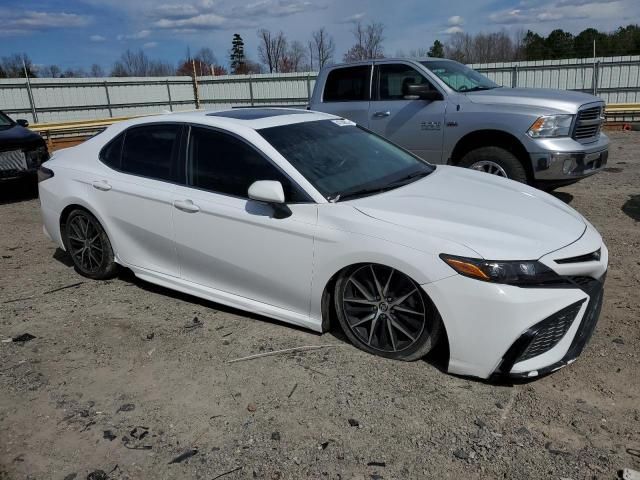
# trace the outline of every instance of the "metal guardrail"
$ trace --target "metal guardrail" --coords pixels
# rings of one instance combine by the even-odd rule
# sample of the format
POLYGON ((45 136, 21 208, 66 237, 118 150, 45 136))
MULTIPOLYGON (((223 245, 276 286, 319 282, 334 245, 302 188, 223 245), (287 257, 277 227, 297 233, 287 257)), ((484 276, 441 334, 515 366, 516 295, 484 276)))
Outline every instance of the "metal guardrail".
MULTIPOLYGON (((100 131, 117 122, 150 115, 137 115, 135 116, 117 117, 105 119, 78 121, 55 123, 45 123, 33 124, 28 127, 32 130, 39 133, 45 137, 49 146, 52 147, 53 137, 65 137, 87 135, 100 131)), ((621 117, 637 117, 640 121, 640 103, 621 103, 608 105, 605 111, 608 121, 621 122, 615 118, 621 117)))

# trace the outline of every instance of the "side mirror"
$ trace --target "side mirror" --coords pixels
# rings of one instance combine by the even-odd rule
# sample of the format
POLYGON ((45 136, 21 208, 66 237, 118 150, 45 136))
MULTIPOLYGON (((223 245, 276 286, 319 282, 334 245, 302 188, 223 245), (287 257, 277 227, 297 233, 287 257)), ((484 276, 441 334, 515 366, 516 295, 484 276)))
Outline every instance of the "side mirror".
POLYGON ((285 201, 285 197, 282 185, 279 181, 261 180, 251 184, 248 190, 248 194, 249 198, 258 201, 274 204, 283 204, 285 201))
POLYGON ((430 101, 439 101, 444 99, 443 95, 439 91, 434 89, 428 84, 411 84, 406 86, 406 90, 407 91, 403 92, 406 99, 420 99, 430 101))
POLYGON ((279 181, 263 180, 252 183, 248 190, 248 194, 249 198, 256 201, 268 203, 273 209, 273 218, 280 219, 288 218, 293 213, 285 203, 285 195, 282 185, 279 181))
POLYGON ((29 122, 25 119, 17 119, 16 122, 19 125, 26 128, 27 127, 29 126, 29 122))

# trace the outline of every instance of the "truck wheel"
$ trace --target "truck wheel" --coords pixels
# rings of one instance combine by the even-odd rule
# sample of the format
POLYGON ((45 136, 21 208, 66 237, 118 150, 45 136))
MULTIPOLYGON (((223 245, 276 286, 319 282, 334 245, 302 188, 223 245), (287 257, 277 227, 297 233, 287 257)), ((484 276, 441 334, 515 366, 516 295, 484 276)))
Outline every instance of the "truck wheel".
POLYGON ((502 148, 490 146, 475 149, 465 154, 458 164, 459 166, 476 170, 510 179, 523 183, 528 183, 527 173, 523 165, 517 157, 510 152, 502 148))

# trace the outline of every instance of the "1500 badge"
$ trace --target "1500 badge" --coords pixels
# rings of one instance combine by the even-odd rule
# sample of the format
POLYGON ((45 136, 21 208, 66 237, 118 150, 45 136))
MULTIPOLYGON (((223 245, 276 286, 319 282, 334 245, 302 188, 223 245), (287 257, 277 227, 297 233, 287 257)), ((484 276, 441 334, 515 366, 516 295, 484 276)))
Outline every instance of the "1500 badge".
POLYGON ((437 121, 433 121, 429 122, 421 122, 420 126, 422 131, 428 131, 441 130, 441 122, 437 121))

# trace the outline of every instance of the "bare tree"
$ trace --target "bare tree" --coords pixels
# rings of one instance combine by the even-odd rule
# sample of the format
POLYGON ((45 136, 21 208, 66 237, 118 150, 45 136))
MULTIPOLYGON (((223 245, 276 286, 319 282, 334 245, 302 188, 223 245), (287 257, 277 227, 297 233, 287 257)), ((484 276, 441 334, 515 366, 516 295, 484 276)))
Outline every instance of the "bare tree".
POLYGON ((279 72, 279 68, 287 50, 287 39, 282 31, 276 34, 272 34, 269 30, 263 29, 258 32, 259 43, 258 54, 260 59, 268 68, 270 73, 279 72))
POLYGON ((53 64, 41 67, 37 70, 40 77, 51 78, 60 78, 62 71, 58 65, 53 64))
POLYGON ((354 26, 352 32, 357 42, 344 54, 344 61, 352 61, 368 59, 384 58, 384 51, 382 43, 384 39, 384 25, 381 23, 372 22, 364 27, 361 22, 357 22, 354 26))
POLYGON ((19 54, 15 53, 1 58, 0 65, 0 77, 11 78, 25 78, 25 67, 26 69, 26 74, 30 77, 36 77, 36 69, 29 56, 25 53, 19 54))
POLYGON ((102 67, 98 64, 93 63, 90 68, 89 75, 91 77, 104 77, 105 73, 102 67))
POLYGON ((314 59, 318 66, 318 70, 331 63, 332 63, 335 50, 335 44, 333 38, 329 35, 324 27, 321 27, 320 29, 312 33, 312 39, 309 43, 310 59, 310 66, 313 70, 314 63, 314 59))
POLYGON ((505 30, 488 34, 482 33, 471 35, 467 33, 457 33, 452 35, 449 41, 445 47, 445 53, 446 57, 465 63, 480 63, 512 61, 516 59, 521 48, 522 38, 517 45, 505 30))
POLYGON ((130 50, 126 50, 121 56, 119 60, 114 63, 111 75, 116 77, 139 76, 145 77, 162 76, 169 76, 175 74, 175 69, 167 63, 149 59, 145 53, 141 50, 134 52, 130 50))
POLYGON ((292 72, 298 72, 303 70, 306 54, 306 50, 302 43, 298 41, 293 41, 280 61, 279 71, 283 73, 292 72))

